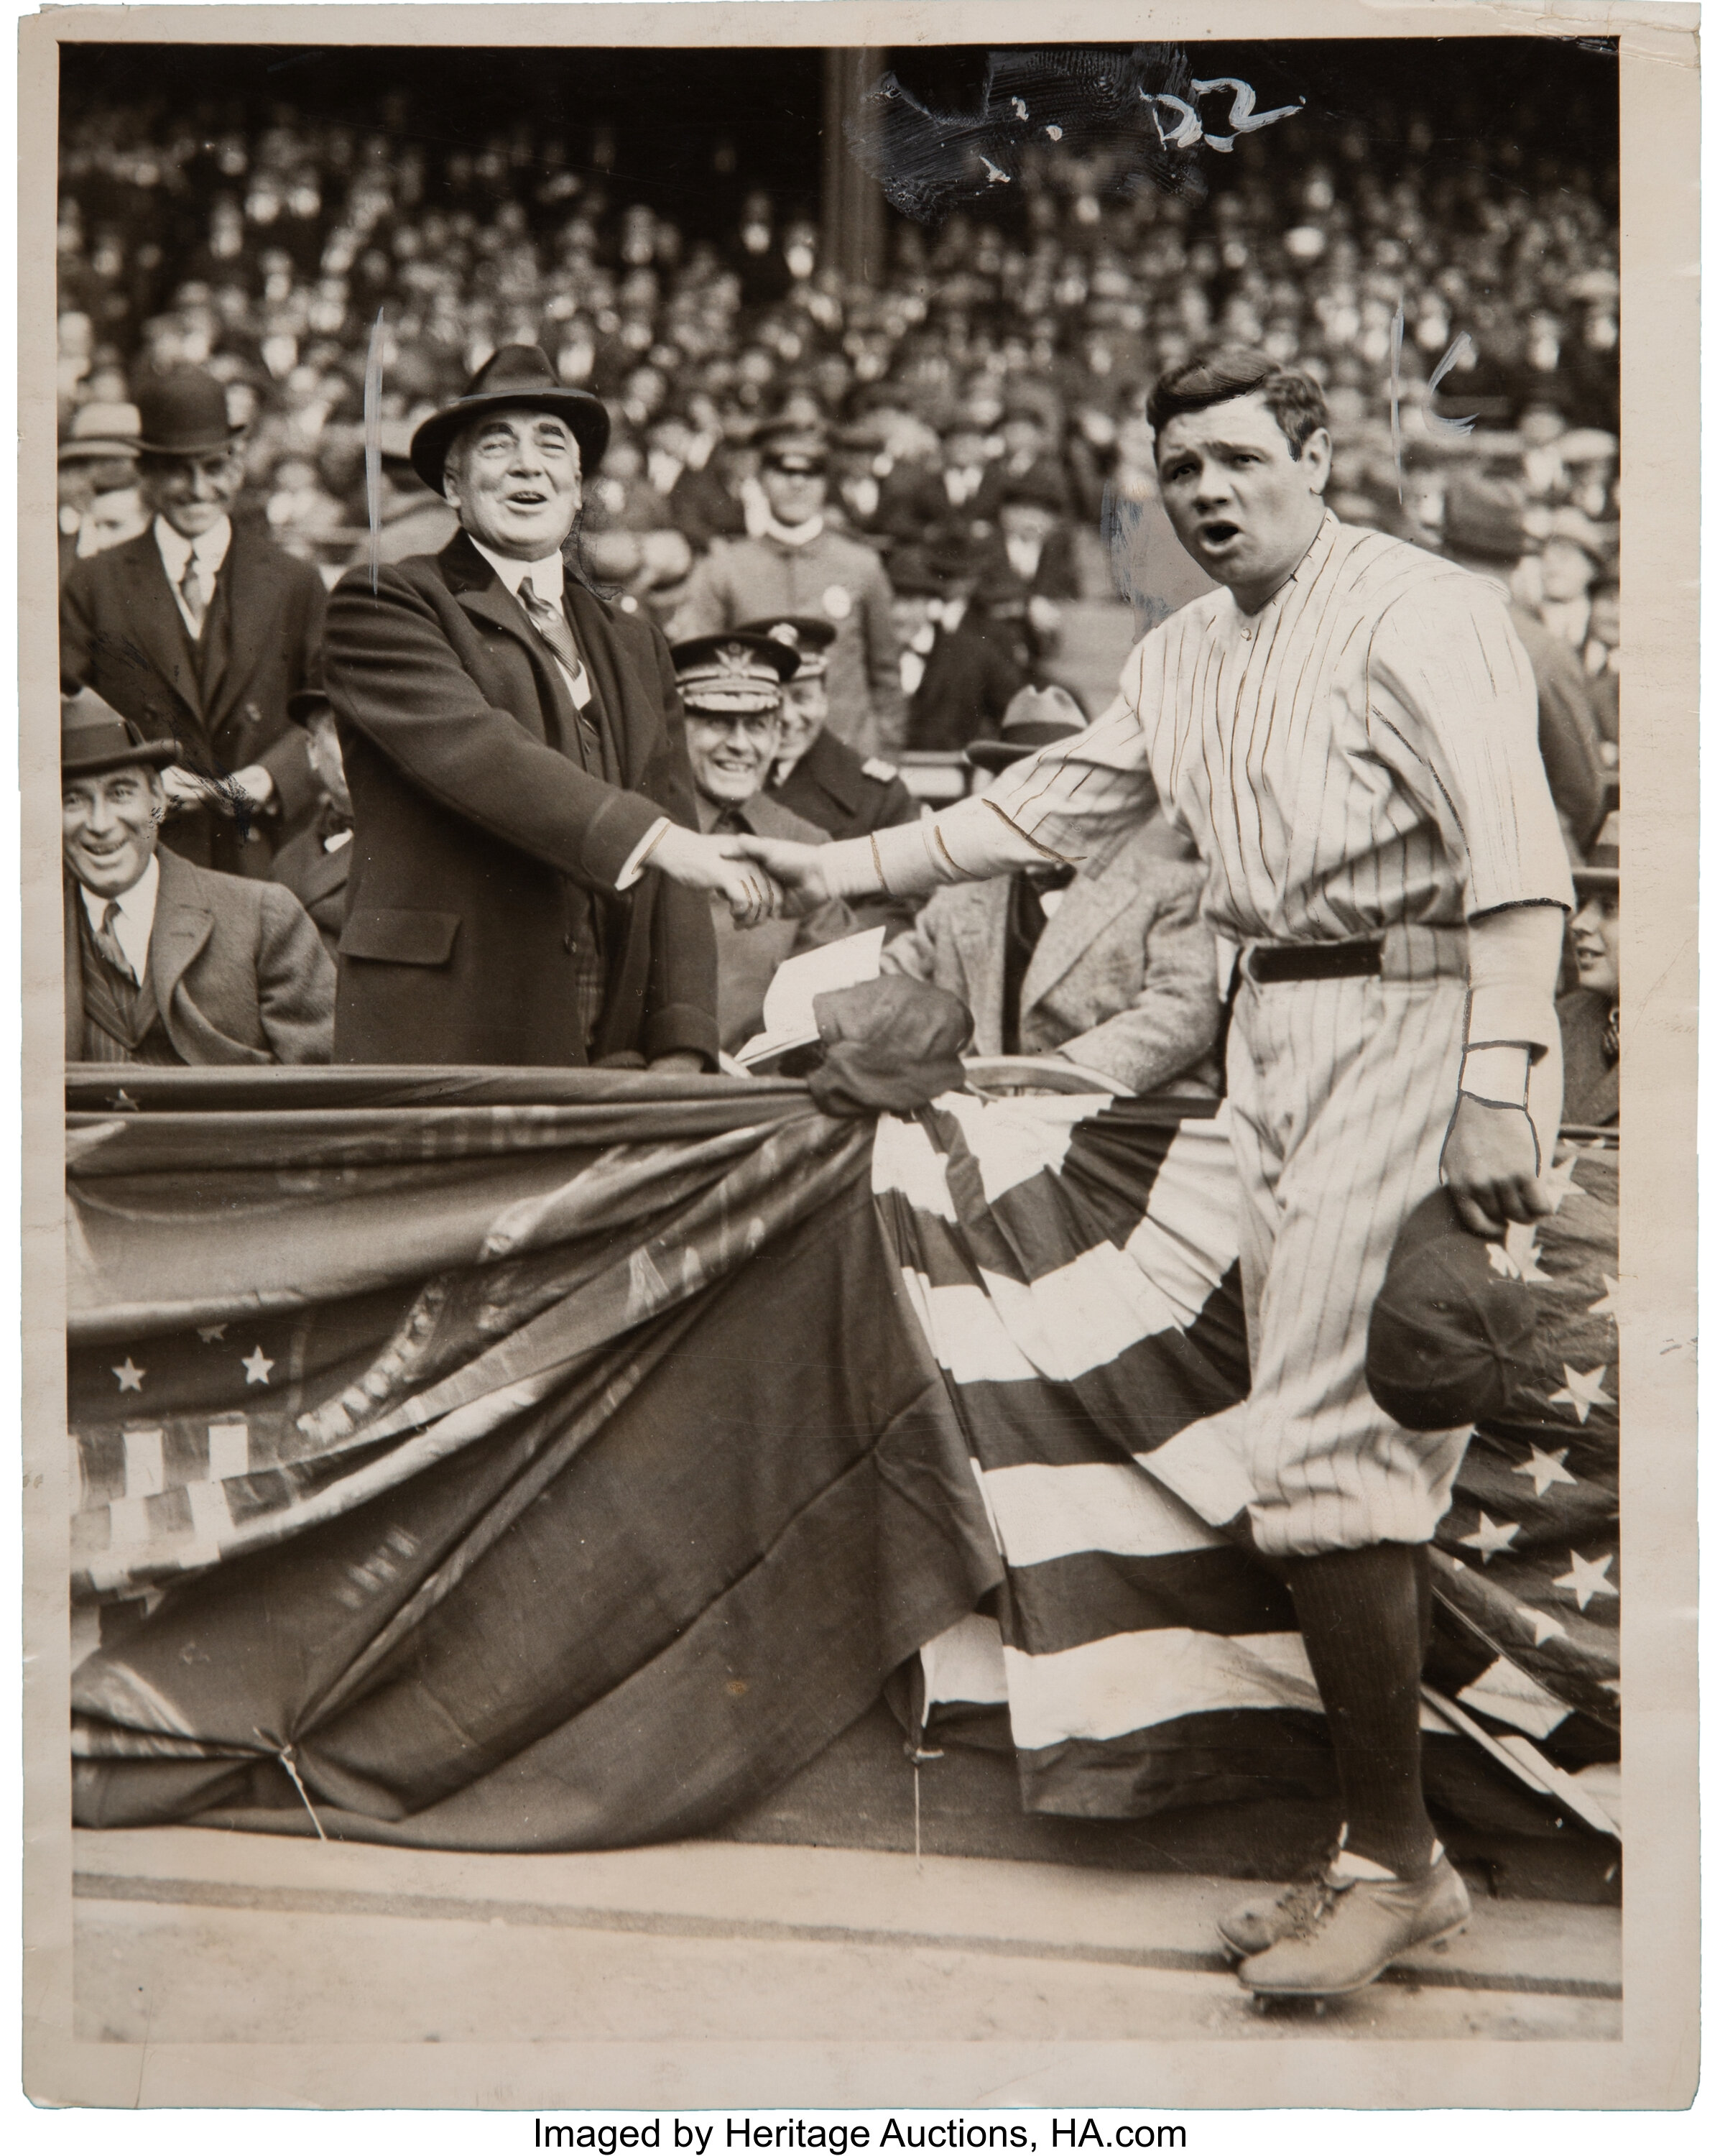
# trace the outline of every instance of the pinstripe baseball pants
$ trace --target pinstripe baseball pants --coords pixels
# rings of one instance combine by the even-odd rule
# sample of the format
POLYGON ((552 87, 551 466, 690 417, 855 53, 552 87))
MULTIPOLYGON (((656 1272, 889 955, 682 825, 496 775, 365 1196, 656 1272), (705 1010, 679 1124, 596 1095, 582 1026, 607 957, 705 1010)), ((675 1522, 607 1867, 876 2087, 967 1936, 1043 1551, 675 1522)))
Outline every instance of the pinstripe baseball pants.
POLYGON ((1236 1003, 1226 1060, 1233 1143, 1241 1188, 1241 1261, 1252 1368, 1246 1442, 1254 1498, 1248 1507, 1257 1547, 1273 1555, 1303 1555, 1385 1542, 1426 1543, 1445 1512, 1470 1430, 1412 1434, 1391 1421, 1372 1401, 1364 1375, 1367 1326, 1400 1224, 1437 1182, 1439 1160, 1455 1101, 1464 1034, 1467 958, 1464 931, 1407 928, 1387 932, 1381 975, 1261 984, 1244 977, 1236 1003))

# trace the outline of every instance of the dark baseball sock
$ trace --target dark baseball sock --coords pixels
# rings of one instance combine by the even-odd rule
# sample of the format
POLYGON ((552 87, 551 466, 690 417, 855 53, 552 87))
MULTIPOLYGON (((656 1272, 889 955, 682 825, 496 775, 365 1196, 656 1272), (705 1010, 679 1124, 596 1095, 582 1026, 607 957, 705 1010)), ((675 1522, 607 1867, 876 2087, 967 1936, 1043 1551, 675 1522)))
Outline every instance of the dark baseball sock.
POLYGON ((1347 1848, 1408 1878, 1426 1873, 1436 1837, 1422 1799, 1419 1688, 1431 1604, 1431 1569, 1426 1547, 1387 1543, 1289 1559, 1285 1568, 1313 1671, 1328 1717, 1348 1825, 1347 1848))

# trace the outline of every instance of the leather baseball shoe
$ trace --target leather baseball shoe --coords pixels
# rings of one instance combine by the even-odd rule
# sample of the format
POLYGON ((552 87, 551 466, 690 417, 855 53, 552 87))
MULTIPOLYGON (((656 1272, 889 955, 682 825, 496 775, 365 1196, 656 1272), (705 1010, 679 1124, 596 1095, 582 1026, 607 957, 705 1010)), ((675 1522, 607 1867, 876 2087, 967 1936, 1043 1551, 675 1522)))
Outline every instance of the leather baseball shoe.
POLYGON ((1434 1944, 1463 1930, 1472 1913, 1467 1888, 1448 1860, 1441 1856, 1426 1876, 1412 1880, 1328 1876, 1322 1891, 1298 1905, 1293 1920, 1267 1948, 1246 1958, 1237 1973, 1245 1987, 1262 1995, 1319 1998, 1341 1995, 1363 1989, 1401 1955, 1416 1946, 1434 1944))
POLYGON ((1263 1953, 1282 1937, 1302 1931, 1321 1914, 1334 1890, 1326 1878, 1329 1857, 1270 1901, 1262 1895, 1230 1911, 1218 1919, 1216 1928, 1226 1951, 1237 1959, 1263 1953))

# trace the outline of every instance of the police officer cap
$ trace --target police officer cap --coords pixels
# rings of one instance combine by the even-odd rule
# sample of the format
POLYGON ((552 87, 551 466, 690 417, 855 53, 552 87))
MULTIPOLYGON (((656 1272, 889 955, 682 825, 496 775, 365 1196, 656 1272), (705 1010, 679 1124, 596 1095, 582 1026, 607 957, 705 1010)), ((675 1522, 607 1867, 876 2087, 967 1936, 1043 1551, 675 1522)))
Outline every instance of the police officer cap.
POLYGON ((833 624, 811 617, 778 616, 756 619, 742 624, 739 634, 760 635, 781 644, 796 653, 798 663, 792 678, 803 680, 824 676, 827 668, 827 653, 837 634, 833 624))

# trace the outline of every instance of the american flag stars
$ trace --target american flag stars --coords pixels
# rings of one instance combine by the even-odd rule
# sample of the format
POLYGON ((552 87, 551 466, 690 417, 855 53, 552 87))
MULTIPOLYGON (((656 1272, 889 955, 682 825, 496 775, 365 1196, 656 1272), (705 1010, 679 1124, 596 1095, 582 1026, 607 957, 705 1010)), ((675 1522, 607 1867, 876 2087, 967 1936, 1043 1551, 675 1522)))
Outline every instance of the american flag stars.
POLYGON ((1509 1522, 1495 1522, 1483 1512, 1479 1512, 1477 1531, 1459 1538, 1463 1546, 1478 1549, 1484 1566, 1499 1552, 1508 1550, 1522 1529, 1519 1523, 1509 1522))
POLYGON ((118 1380, 118 1388, 120 1393, 133 1392, 141 1393, 142 1381, 146 1373, 146 1369, 136 1365, 129 1353, 125 1362, 120 1366, 111 1366, 112 1373, 118 1380))
POLYGON ((1579 1424, 1585 1424, 1592 1409, 1615 1404, 1611 1396, 1602 1389, 1609 1366, 1604 1364, 1582 1373, 1566 1363, 1561 1365, 1566 1383, 1549 1395, 1549 1405, 1569 1405, 1574 1410, 1579 1424))
POLYGON ((250 1355, 241 1358, 246 1374, 246 1385, 255 1384, 269 1385, 269 1374, 274 1366, 274 1359, 267 1357, 259 1343, 250 1355))
POLYGON ((1589 1600, 1597 1597, 1617 1599, 1619 1590, 1608 1583, 1606 1577, 1614 1558, 1610 1553, 1596 1560, 1584 1559, 1573 1550, 1570 1553, 1570 1571, 1554 1580, 1554 1585, 1569 1589, 1576 1601, 1579 1610, 1585 1612, 1589 1600))
POLYGON ((1601 1277, 1605 1292, 1601 1298, 1587 1306, 1589 1314, 1610 1317, 1616 1322, 1618 1316, 1617 1299, 1620 1283, 1616 1277, 1603 1274, 1601 1277))
POLYGON ((1568 1456, 1569 1448, 1563 1448, 1554 1453, 1548 1453, 1531 1445, 1529 1459, 1513 1468, 1513 1474, 1533 1478, 1534 1496, 1542 1498, 1548 1488, 1559 1482, 1576 1487, 1576 1478, 1567 1471, 1564 1464, 1568 1456))

